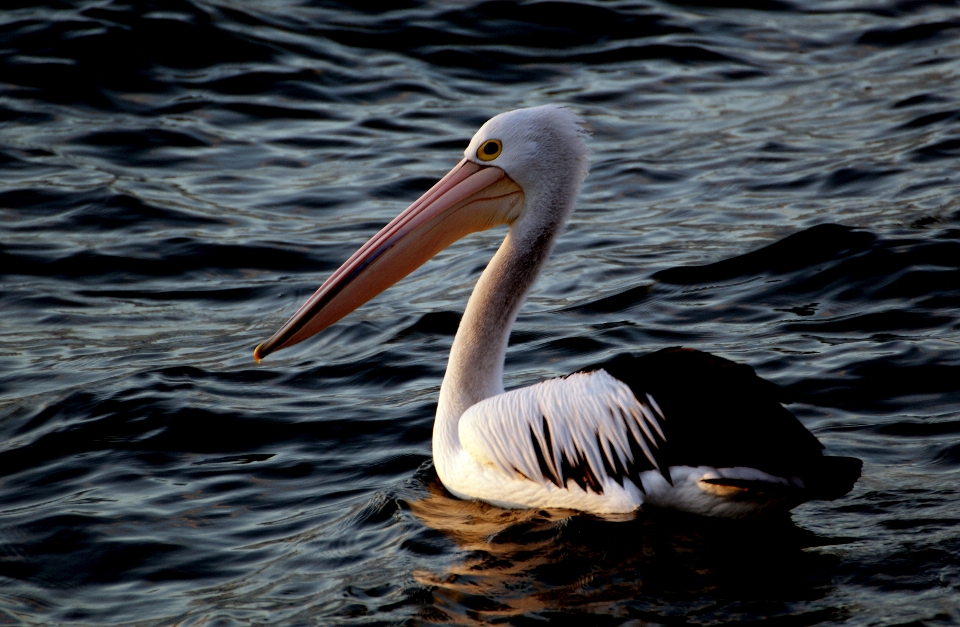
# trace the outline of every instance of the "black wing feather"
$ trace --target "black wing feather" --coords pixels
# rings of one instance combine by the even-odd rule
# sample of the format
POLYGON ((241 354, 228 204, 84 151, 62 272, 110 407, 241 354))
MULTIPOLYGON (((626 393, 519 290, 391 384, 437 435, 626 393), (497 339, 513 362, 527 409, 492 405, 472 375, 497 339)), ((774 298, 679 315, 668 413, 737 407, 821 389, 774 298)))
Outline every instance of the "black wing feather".
MULTIPOLYGON (((811 498, 833 499, 847 493, 860 475, 861 461, 854 458, 823 456, 823 445, 781 403, 784 395, 779 387, 758 377, 751 367, 692 349, 668 348, 644 356, 622 355, 584 370, 603 369, 630 387, 637 399, 645 403, 647 393, 662 410, 665 420, 653 413, 666 437, 664 441, 654 432, 654 442, 648 445, 662 471, 674 466, 750 467, 780 477, 798 477, 803 481, 811 498)), ((644 470, 645 457, 638 455, 639 444, 630 442, 634 460, 641 462, 639 467, 627 466, 626 471, 631 478, 644 470)))

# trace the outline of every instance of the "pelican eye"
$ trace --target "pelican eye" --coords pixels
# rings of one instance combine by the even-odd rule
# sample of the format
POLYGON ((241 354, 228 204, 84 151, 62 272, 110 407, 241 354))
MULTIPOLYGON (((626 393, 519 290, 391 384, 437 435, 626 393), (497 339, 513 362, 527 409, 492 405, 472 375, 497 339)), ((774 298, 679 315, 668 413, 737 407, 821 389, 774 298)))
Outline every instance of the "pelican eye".
POLYGON ((492 139, 484 142, 477 150, 477 157, 483 161, 491 161, 497 158, 502 153, 502 143, 498 140, 492 139))

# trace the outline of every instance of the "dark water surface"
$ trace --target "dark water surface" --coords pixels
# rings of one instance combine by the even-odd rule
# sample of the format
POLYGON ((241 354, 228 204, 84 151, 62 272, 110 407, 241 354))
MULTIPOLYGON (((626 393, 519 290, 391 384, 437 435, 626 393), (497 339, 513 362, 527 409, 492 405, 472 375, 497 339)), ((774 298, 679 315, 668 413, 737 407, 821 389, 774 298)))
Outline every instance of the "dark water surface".
POLYGON ((871 0, 718 2, 312 2, 197 0, 158 2, 6 0, 0 14, 0 496, 0 623, 145 625, 560 624, 960 624, 960 7, 956 2, 871 0), (592 131, 592 170, 572 223, 515 329, 507 365, 507 387, 528 384, 618 354, 684 344, 749 364, 793 394, 792 409, 834 454, 863 457, 865 475, 846 499, 800 506, 788 520, 748 525, 647 513, 618 522, 562 512, 509 512, 453 499, 441 489, 429 459, 432 416, 449 346, 468 293, 503 231, 473 235, 316 339, 254 364, 250 354, 353 250, 454 164, 476 127, 498 111, 550 102, 567 104, 585 116, 592 131))

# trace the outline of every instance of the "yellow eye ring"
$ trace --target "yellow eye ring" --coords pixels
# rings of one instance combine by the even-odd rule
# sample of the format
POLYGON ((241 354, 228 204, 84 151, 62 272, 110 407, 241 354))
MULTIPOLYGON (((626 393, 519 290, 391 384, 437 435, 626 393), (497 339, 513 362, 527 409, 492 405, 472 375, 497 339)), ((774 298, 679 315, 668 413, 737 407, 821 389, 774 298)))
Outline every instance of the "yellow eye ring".
POLYGON ((477 150, 477 157, 483 161, 491 161, 497 158, 502 153, 502 145, 501 140, 491 139, 484 142, 477 150))

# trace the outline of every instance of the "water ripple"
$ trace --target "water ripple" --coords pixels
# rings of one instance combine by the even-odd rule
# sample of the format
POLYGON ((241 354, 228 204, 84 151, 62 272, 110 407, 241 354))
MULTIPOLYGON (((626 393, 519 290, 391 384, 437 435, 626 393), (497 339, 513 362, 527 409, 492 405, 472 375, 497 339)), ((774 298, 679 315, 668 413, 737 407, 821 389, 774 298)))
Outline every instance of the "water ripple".
POLYGON ((25 624, 522 624, 544 620, 590 624, 750 622, 952 624, 960 620, 959 473, 960 469, 960 208, 956 162, 960 149, 960 23, 955 2, 727 0, 691 2, 281 2, 10 2, 0 14, 0 297, 6 368, 0 369, 0 621, 25 624), (455 499, 443 490, 429 461, 432 420, 449 347, 470 289, 503 232, 477 233, 317 338, 256 366, 250 353, 361 243, 453 165, 476 128, 498 111, 548 102, 572 105, 590 125, 591 167, 574 219, 514 329, 507 357, 507 387, 530 384, 618 354, 686 344, 746 363, 784 388, 798 417, 835 453, 864 458, 864 476, 846 499, 800 507, 787 519, 747 526, 648 512, 621 521, 546 511, 508 511, 455 499))

